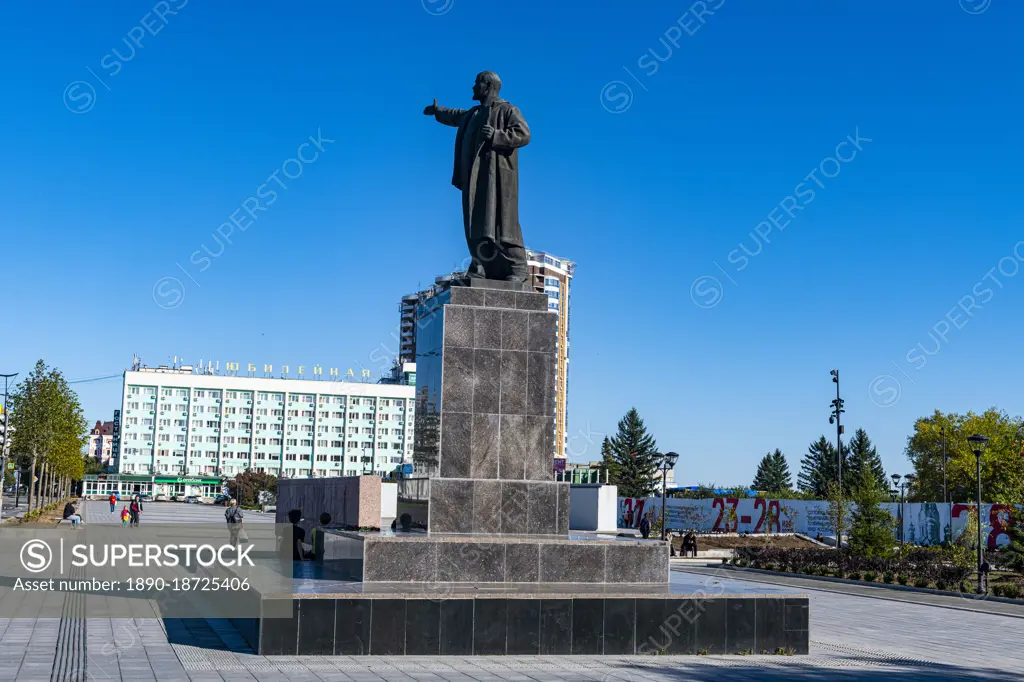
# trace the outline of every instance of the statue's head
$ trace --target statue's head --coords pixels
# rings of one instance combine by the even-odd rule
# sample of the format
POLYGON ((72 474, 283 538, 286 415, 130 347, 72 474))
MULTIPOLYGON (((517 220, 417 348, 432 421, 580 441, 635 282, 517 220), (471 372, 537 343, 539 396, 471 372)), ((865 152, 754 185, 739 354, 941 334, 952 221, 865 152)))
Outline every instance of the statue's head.
POLYGON ((498 75, 491 71, 483 71, 477 75, 473 91, 473 99, 477 101, 484 101, 489 94, 493 98, 497 97, 501 88, 501 81, 498 75))

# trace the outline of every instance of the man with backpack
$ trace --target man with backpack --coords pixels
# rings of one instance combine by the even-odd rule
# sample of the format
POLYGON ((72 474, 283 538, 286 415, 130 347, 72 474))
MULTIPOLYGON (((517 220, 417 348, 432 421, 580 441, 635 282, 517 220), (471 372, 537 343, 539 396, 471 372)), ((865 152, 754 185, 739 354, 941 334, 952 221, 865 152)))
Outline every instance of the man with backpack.
POLYGON ((228 506, 225 512, 225 517, 228 527, 231 545, 236 547, 239 543, 239 534, 242 528, 243 518, 243 514, 237 503, 237 499, 231 498, 229 502, 228 506))

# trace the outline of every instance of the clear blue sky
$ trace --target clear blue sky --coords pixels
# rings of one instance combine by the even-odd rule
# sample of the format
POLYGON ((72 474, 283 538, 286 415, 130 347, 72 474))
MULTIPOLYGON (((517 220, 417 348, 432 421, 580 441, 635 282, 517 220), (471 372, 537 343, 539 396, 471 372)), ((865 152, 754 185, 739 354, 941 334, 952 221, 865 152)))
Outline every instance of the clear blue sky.
MULTIPOLYGON (((6 3, 0 6, 0 55, 8 66, 0 115, 4 308, 0 371, 25 373, 40 356, 74 379, 120 373, 135 352, 151 365, 175 355, 224 361, 379 368, 380 345, 393 350, 397 300, 464 258, 459 197, 449 183, 454 132, 421 115, 426 103, 468 107, 475 73, 493 68, 532 127, 532 142, 521 154, 521 218, 528 245, 578 261, 571 311, 570 432, 575 459, 597 459, 600 438, 630 406, 637 406, 662 448, 679 451, 679 482, 748 483, 762 454, 780 446, 795 471, 809 441, 827 434, 832 367, 841 369, 849 432, 861 425, 876 440, 888 469, 907 473, 904 445, 915 418, 934 410, 982 410, 994 404, 1019 415, 1024 276, 1015 276, 1024 256, 1021 199, 1021 3, 1010 0, 862 2, 707 0, 716 13, 697 19, 687 3, 652 3, 453 0, 385 2, 222 2, 170 0, 166 3, 6 3), (220 248, 211 236, 317 130, 333 141, 277 197, 218 257, 192 264, 190 253, 220 248), (838 150, 847 162, 828 161, 839 143, 858 132, 866 141, 838 150), (757 228, 769 239, 741 270, 741 245, 756 253, 757 228)), ((119 380, 77 385, 89 419, 109 419, 120 398, 119 380)))

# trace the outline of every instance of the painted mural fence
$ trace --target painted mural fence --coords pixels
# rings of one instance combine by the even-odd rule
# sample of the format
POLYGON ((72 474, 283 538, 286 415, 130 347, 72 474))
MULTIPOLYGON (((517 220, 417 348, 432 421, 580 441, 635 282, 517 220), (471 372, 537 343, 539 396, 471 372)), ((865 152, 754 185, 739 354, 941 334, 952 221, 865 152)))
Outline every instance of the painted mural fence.
MULTIPOLYGON (((666 522, 669 529, 676 530, 694 529, 698 531, 759 534, 772 533, 799 533, 811 537, 836 535, 827 502, 802 500, 720 497, 700 500, 673 498, 666 499, 666 522)), ((939 544, 947 538, 955 539, 962 534, 967 524, 970 512, 976 505, 926 502, 922 503, 886 503, 882 504, 896 520, 902 519, 903 536, 907 543, 926 546, 939 544)), ((1010 542, 1006 530, 1010 526, 1012 507, 1004 504, 987 504, 982 507, 982 532, 985 543, 991 549, 1010 542)), ((618 498, 618 526, 637 528, 645 513, 653 511, 656 518, 660 518, 662 501, 661 498, 618 498)), ((847 508, 852 511, 856 506, 851 504, 847 508)))

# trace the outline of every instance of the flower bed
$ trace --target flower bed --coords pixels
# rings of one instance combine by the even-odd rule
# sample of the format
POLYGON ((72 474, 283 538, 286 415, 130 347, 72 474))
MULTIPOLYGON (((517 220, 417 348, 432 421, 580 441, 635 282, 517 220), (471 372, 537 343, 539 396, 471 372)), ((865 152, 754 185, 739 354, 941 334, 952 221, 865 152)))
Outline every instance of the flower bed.
POLYGON ((973 572, 973 565, 963 552, 936 548, 911 548, 895 553, 890 557, 863 557, 832 549, 784 549, 767 547, 763 548, 737 550, 738 556, 732 561, 735 565, 794 573, 837 577, 874 582, 881 576, 884 583, 911 584, 918 587, 932 587, 956 590, 973 572))

